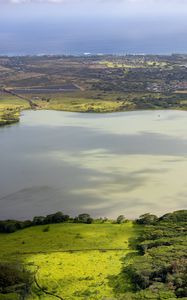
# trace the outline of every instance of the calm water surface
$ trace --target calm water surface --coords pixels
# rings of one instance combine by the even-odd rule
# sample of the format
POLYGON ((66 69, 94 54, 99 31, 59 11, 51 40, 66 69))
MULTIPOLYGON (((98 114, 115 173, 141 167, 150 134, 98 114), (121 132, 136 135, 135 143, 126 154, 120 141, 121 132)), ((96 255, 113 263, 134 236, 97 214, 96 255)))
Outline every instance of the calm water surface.
POLYGON ((150 111, 104 114, 86 114, 50 111, 25 111, 19 124, 0 128, 0 219, 7 218, 14 218, 21 219, 54 212, 60 210, 73 215, 83 212, 87 212, 94 216, 100 216, 115 217, 121 213, 129 217, 136 217, 141 214, 147 212, 162 214, 168 211, 186 208, 187 190, 187 112, 177 111, 150 111))
POLYGON ((60 17, 49 17, 29 18, 23 17, 23 11, 19 10, 11 16, 9 11, 4 17, 3 12, 0 19, 0 55, 25 55, 52 54, 81 55, 86 52, 93 54, 124 54, 128 53, 145 54, 158 54, 183 53, 187 52, 187 21, 186 14, 168 16, 164 14, 163 15, 143 16, 137 12, 134 16, 110 17, 60 17))

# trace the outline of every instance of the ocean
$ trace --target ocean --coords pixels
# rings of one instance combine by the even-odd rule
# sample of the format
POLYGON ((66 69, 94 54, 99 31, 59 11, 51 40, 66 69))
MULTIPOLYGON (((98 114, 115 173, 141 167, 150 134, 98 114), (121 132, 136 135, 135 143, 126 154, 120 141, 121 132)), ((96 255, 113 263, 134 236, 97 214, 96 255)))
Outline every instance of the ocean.
POLYGON ((38 20, 21 20, 6 22, 6 19, 0 20, 0 55, 31 55, 54 54, 77 55, 81 55, 85 53, 96 54, 160 54, 183 53, 187 53, 187 41, 186 37, 187 31, 186 21, 183 19, 164 20, 164 18, 156 19, 145 19, 117 18, 101 18, 97 19, 91 18, 74 18, 38 20))

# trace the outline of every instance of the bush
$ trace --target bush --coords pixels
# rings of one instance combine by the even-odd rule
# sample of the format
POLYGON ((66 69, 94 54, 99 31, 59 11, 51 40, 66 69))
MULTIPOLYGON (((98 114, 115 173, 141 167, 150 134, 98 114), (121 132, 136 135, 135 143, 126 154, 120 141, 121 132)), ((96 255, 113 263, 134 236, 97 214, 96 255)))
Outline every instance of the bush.
POLYGON ((26 295, 29 292, 32 281, 31 275, 28 271, 24 270, 22 266, 20 265, 16 265, 8 263, 0 263, 0 293, 5 294, 7 294, 7 299, 9 299, 10 294, 12 298, 11 293, 22 294, 26 295))
POLYGON ((179 210, 181 211, 176 211, 172 213, 169 213, 164 215, 159 219, 160 221, 173 222, 187 222, 187 210, 179 210))
POLYGON ((122 278, 129 278, 132 286, 131 292, 122 299, 159 299, 174 299, 178 298, 182 299, 186 299, 187 295, 187 258, 186 254, 187 244, 187 235, 186 237, 187 225, 186 219, 187 211, 182 210, 169 214, 167 214, 158 219, 156 216, 148 214, 141 216, 136 222, 144 225, 142 234, 137 241, 133 242, 140 254, 131 259, 131 262, 128 266, 124 267, 118 278, 119 278, 117 282, 119 285, 118 289, 120 290, 123 283, 122 278))
POLYGON ((158 219, 159 218, 155 215, 151 215, 153 214, 146 213, 146 214, 140 216, 139 219, 136 220, 137 224, 150 225, 155 225, 157 223, 158 219))
POLYGON ((84 214, 77 215, 79 216, 75 218, 74 221, 76 223, 82 223, 89 224, 93 223, 93 219, 91 218, 89 214, 84 213, 84 214))
POLYGON ((44 219, 44 223, 46 224, 57 223, 61 223, 69 220, 69 216, 68 215, 64 215, 62 212, 58 212, 56 213, 45 216, 47 217, 44 219))
POLYGON ((50 226, 46 226, 43 230, 43 232, 49 232, 50 228, 50 226))
POLYGON ((120 215, 119 217, 118 215, 116 222, 117 224, 121 224, 125 222, 125 216, 124 215, 120 215))
POLYGON ((20 221, 10 220, 6 220, 4 221, 0 221, 0 232, 5 233, 12 233, 17 231, 18 230, 28 227, 32 225, 32 222, 30 221, 20 221))

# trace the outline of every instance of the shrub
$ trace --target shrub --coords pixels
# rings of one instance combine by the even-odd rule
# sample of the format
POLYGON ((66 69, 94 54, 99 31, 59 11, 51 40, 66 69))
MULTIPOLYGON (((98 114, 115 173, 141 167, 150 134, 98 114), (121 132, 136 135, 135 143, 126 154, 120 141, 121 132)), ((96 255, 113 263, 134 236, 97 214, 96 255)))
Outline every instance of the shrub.
MULTIPOLYGON (((28 271, 24 270, 22 266, 8 263, 2 263, 1 261, 0 266, 0 292, 3 294, 15 293, 22 294, 27 294, 29 291, 32 282, 31 275, 28 271)), ((7 298, 8 300, 8 295, 7 298)))
POLYGON ((117 218, 116 222, 117 224, 121 224, 125 222, 125 220, 126 220, 124 215, 119 215, 117 218))
POLYGON ((140 218, 136 220, 137 224, 150 225, 155 225, 158 220, 158 217, 156 215, 152 215, 152 214, 147 213, 145 214, 144 214, 139 217, 140 218))
POLYGON ((50 226, 46 226, 43 230, 43 232, 49 232, 50 228, 50 226))
POLYGON ((89 224, 93 223, 93 219, 91 218, 89 214, 83 213, 84 214, 79 214, 78 217, 77 216, 74 220, 75 224, 77 222, 78 223, 82 223, 89 224))

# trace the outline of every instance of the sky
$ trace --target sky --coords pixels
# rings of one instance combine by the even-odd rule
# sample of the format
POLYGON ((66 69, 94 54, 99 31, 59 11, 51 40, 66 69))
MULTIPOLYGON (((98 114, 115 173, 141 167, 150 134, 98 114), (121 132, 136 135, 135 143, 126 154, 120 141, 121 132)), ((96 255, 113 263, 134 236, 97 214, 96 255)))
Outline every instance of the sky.
POLYGON ((62 13, 64 12, 69 14, 73 13, 80 14, 88 13, 87 14, 101 13, 103 15, 110 15, 114 14, 125 15, 129 13, 132 14, 144 14, 148 13, 160 15, 165 14, 167 15, 172 13, 175 14, 187 14, 187 0, 1 0, 0 5, 1 9, 4 9, 5 13, 9 13, 13 12, 19 15, 23 12, 31 16, 37 15, 38 12, 44 14, 57 12, 62 13))
POLYGON ((159 52, 160 45, 160 52, 187 52, 187 43, 184 38, 187 34, 187 0, 0 0, 0 54, 5 53, 28 52, 29 48, 35 49, 33 53, 47 52, 71 52, 72 47, 79 52, 83 52, 83 46, 87 40, 90 44, 86 47, 88 51, 101 52, 121 52, 123 49, 127 52, 159 52))

